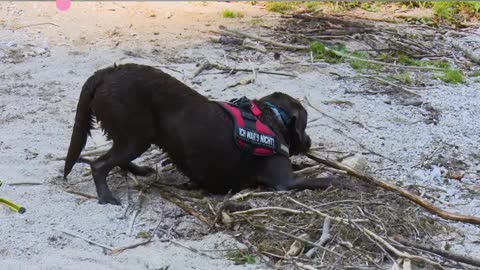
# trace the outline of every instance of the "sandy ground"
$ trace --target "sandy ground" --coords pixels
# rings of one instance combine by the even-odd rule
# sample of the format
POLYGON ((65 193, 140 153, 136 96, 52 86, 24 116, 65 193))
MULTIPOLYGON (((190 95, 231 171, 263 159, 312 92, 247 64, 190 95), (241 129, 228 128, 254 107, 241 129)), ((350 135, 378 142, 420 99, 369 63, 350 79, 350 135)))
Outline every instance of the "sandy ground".
MULTIPOLYGON (((278 17, 256 6, 228 3, 136 3, 128 2, 74 3, 68 12, 57 12, 53 2, 39 3, 1 2, 0 11, 0 178, 5 184, 0 190, 0 195, 23 205, 28 211, 22 216, 0 206, 0 265, 7 269, 242 269, 266 268, 261 265, 236 265, 219 252, 208 253, 216 259, 201 256, 167 241, 173 238, 198 249, 225 249, 243 247, 230 235, 221 233, 207 234, 204 226, 153 192, 149 194, 136 222, 131 235, 127 234, 131 212, 126 206, 137 200, 138 191, 129 199, 125 177, 112 176, 109 182, 113 192, 122 202, 122 207, 101 204, 63 191, 68 188, 95 195, 94 186, 90 176, 82 176, 88 168, 78 163, 66 183, 62 178, 63 162, 53 160, 66 154, 81 84, 96 70, 117 63, 133 62, 154 65, 171 65, 165 71, 177 77, 201 93, 217 99, 227 99, 244 95, 254 98, 276 91, 283 91, 301 99, 306 96, 317 106, 347 124, 346 128, 310 109, 309 131, 317 145, 326 151, 363 152, 355 142, 338 133, 338 129, 377 152, 394 159, 394 163, 374 155, 365 155, 375 174, 397 180, 401 184, 411 183, 440 186, 446 190, 440 197, 453 205, 447 209, 480 216, 479 156, 480 84, 470 79, 466 85, 451 86, 435 81, 421 93, 423 102, 428 102, 439 114, 436 126, 428 119, 436 117, 427 106, 409 106, 407 100, 396 95, 364 95, 351 92, 370 90, 371 85, 361 81, 338 80, 329 73, 354 74, 353 70, 344 64, 319 67, 286 65, 273 60, 272 52, 264 55, 251 51, 236 52, 209 42, 210 30, 216 30, 220 24, 247 29, 253 27, 250 20, 261 17, 267 25, 278 17), (259 74, 254 84, 225 88, 251 76, 245 73, 228 76, 210 70, 191 80, 197 63, 206 60, 249 68, 248 59, 257 67, 296 73, 296 78, 259 74), (115 255, 105 255, 101 248, 63 234, 55 229, 72 231, 109 246, 117 247, 143 240, 135 236, 142 232, 151 232, 161 220, 159 233, 150 244, 115 255), (467 172, 462 183, 439 176, 436 167, 421 167, 421 163, 431 155, 439 159, 438 166, 454 163, 467 172), (243 12, 245 17, 238 19, 223 19, 220 13, 226 8, 243 12), (42 185, 24 186, 8 186, 20 182, 34 182, 42 185), (364 123, 368 130, 354 123, 364 123), (339 103, 338 100, 347 100, 352 103, 339 103)), ((465 239, 444 239, 438 245, 453 244, 453 249, 474 256, 480 256, 480 231, 478 227, 456 224, 465 234, 465 239)), ((86 147, 105 144, 104 138, 96 131, 86 147)), ((289 55, 301 62, 310 59, 307 55, 289 55)), ((148 154, 138 162, 154 165, 148 154)))

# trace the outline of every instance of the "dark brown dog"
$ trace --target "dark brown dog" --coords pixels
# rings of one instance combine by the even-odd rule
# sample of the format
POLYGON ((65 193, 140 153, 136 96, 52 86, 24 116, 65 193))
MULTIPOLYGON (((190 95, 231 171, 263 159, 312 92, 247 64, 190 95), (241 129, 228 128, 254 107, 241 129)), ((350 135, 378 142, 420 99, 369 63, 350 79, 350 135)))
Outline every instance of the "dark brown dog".
MULTIPOLYGON (((95 117, 100 123, 108 138, 114 142, 110 151, 90 164, 100 203, 119 204, 109 189, 106 180, 108 174, 116 165, 137 175, 146 175, 153 170, 135 165, 131 161, 138 157, 149 148, 151 144, 155 144, 167 153, 175 166, 195 183, 213 193, 225 193, 231 190, 235 192, 261 183, 276 190, 325 188, 332 184, 341 185, 335 178, 303 179, 294 179, 291 163, 288 157, 280 154, 265 157, 251 155, 246 157, 233 141, 233 124, 230 115, 216 102, 209 100, 173 77, 153 67, 133 64, 128 64, 99 70, 87 80, 82 89, 77 109, 73 131, 64 170, 64 178, 68 175, 84 147, 95 117), (253 177, 258 180, 252 182, 253 177)), ((262 112, 260 119, 274 131, 281 143, 289 146, 290 155, 296 155, 308 151, 312 141, 305 132, 307 121, 307 112, 298 101, 283 93, 274 93, 254 101, 262 112), (288 114, 291 120, 287 126, 275 115, 273 109, 266 102, 273 104, 288 114)))

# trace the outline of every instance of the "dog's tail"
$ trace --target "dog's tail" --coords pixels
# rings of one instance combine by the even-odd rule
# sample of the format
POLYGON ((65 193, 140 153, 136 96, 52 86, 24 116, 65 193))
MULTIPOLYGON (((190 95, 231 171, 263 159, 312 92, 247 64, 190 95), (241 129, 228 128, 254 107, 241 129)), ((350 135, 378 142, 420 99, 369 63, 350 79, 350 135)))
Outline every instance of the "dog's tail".
POLYGON ((64 178, 66 178, 79 158, 81 152, 86 145, 87 139, 93 126, 94 116, 91 109, 91 102, 95 94, 96 88, 102 83, 104 72, 97 72, 89 78, 83 85, 76 111, 75 121, 71 138, 70 144, 65 162, 64 171, 64 178))

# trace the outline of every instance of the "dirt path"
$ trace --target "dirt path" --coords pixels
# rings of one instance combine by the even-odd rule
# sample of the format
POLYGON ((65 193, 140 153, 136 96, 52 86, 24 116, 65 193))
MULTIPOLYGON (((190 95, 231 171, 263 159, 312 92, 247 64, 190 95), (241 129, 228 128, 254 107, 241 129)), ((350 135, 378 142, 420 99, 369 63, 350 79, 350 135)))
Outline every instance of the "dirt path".
MULTIPOLYGON (((209 43, 210 30, 217 30, 220 24, 248 29, 252 27, 252 19, 262 18, 264 24, 271 24, 278 16, 264 11, 257 6, 228 3, 134 3, 126 2, 74 3, 68 12, 56 12, 53 2, 15 3, 2 2, 0 6, 0 96, 0 178, 4 183, 35 182, 42 185, 26 186, 2 186, 0 195, 24 205, 28 211, 23 215, 16 214, 0 206, 0 264, 7 269, 165 269, 242 269, 266 268, 260 265, 235 266, 221 251, 208 254, 219 259, 210 259, 169 243, 168 239, 181 238, 185 244, 202 249, 222 249, 243 247, 231 236, 219 233, 208 235, 205 227, 173 205, 163 200, 155 193, 149 194, 130 236, 126 234, 132 211, 125 206, 137 201, 138 192, 133 192, 133 198, 128 198, 125 178, 117 175, 110 180, 111 189, 121 199, 123 206, 98 205, 96 201, 63 192, 67 188, 95 195, 94 186, 84 165, 76 165, 66 184, 61 178, 63 163, 52 158, 65 155, 70 136, 77 101, 81 85, 96 70, 115 63, 134 62, 155 65, 171 65, 165 71, 183 80, 201 93, 214 98, 224 99, 242 96, 257 97, 276 91, 284 91, 298 98, 308 95, 314 104, 346 123, 345 129, 311 109, 309 129, 313 140, 325 150, 363 152, 356 143, 338 134, 337 128, 377 152, 394 159, 395 163, 373 155, 365 156, 377 174, 407 183, 442 186, 446 191, 441 198, 455 204, 452 209, 467 214, 480 215, 479 176, 480 169, 478 143, 480 107, 479 83, 471 80, 466 85, 452 86, 436 81, 421 94, 433 108, 408 105, 395 99, 395 95, 368 95, 351 93, 357 91, 368 91, 371 86, 362 81, 338 80, 329 73, 354 74, 347 64, 330 65, 326 67, 290 66, 274 60, 272 52, 265 55, 252 51, 237 51, 209 43), (248 58, 254 66, 297 74, 297 78, 259 74, 254 84, 225 88, 252 76, 246 73, 227 76, 210 70, 191 80, 197 63, 204 60, 248 67, 248 58), (142 240, 140 236, 154 228, 162 218, 159 235, 151 244, 115 255, 105 255, 101 248, 63 234, 53 229, 74 231, 91 239, 110 246, 120 246, 142 240), (444 158, 443 162, 455 162, 467 173, 463 181, 435 182, 435 170, 417 165, 436 150, 444 158), (220 13, 225 9, 241 11, 246 15, 239 19, 224 19, 220 13), (427 120, 436 116, 440 121, 435 125, 427 120), (465 189, 465 183, 472 185, 474 191, 465 189), (364 123, 367 129, 357 123, 364 123)), ((480 257, 480 233, 477 227, 460 225, 466 233, 464 239, 444 240, 439 245, 451 242, 456 250, 480 257)), ((105 144, 102 135, 97 131, 86 147, 105 144)), ((309 55, 289 55, 297 61, 308 61, 309 55)), ((153 164, 152 160, 147 157, 138 161, 153 164)))

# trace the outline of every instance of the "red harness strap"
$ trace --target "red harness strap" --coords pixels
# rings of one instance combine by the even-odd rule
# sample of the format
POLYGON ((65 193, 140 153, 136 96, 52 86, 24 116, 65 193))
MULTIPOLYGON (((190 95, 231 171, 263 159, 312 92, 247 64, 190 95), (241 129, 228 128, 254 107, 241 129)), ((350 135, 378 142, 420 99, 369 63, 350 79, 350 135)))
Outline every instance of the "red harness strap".
POLYGON ((249 149, 253 155, 268 156, 278 153, 289 156, 288 147, 281 145, 276 135, 268 126, 261 122, 258 118, 262 113, 255 103, 256 102, 249 101, 250 104, 249 109, 245 109, 246 106, 234 106, 237 104, 223 103, 220 104, 231 114, 234 121, 234 125, 235 133, 234 131, 235 140, 240 149, 245 150, 249 149))

